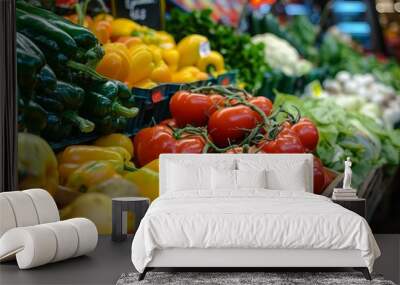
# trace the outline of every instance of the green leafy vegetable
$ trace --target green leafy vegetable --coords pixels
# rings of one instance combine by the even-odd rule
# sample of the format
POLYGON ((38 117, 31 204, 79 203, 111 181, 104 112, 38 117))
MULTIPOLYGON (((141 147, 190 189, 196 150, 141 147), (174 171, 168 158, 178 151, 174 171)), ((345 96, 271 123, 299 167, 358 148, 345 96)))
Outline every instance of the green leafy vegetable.
POLYGON ((353 159, 353 183, 356 188, 362 183, 369 172, 375 168, 385 164, 392 165, 398 165, 400 162, 400 130, 389 130, 380 125, 370 118, 356 111, 352 112, 348 112, 339 106, 335 104, 334 98, 322 98, 322 99, 307 97, 300 98, 295 96, 278 93, 274 103, 274 107, 283 106, 291 112, 295 112, 293 106, 295 106, 300 110, 302 115, 311 119, 318 127, 320 138, 317 149, 317 153, 324 165, 337 171, 343 171, 343 162, 348 155, 353 159))

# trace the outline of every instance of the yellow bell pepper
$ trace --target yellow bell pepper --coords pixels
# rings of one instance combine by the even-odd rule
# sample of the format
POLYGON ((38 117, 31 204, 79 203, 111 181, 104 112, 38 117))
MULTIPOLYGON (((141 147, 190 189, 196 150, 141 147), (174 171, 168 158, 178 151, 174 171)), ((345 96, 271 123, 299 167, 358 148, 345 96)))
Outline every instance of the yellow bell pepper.
POLYGON ((114 79, 124 82, 128 80, 132 69, 132 61, 127 48, 123 43, 108 43, 102 46, 105 53, 103 59, 97 64, 96 71, 105 76, 114 79))
POLYGON ((144 166, 147 168, 152 170, 156 172, 159 172, 159 159, 156 159, 152 161, 146 165, 144 166))
POLYGON ((202 80, 206 80, 209 76, 205 73, 200 71, 197 67, 191 66, 187 66, 172 74, 172 82, 179 83, 188 83, 197 81, 202 80))
POLYGON ((123 134, 118 133, 114 133, 109 135, 103 136, 97 139, 93 144, 97 146, 117 146, 125 148, 129 153, 132 157, 133 155, 133 144, 131 139, 127 136, 123 134))
POLYGON ((110 41, 111 33, 112 30, 110 22, 109 22, 105 20, 100 20, 102 21, 96 21, 91 25, 90 29, 94 34, 101 44, 105 44, 109 42, 110 41))
POLYGON ((132 156, 125 148, 118 146, 108 146, 103 148, 109 149, 113 151, 118 152, 123 158, 125 162, 130 161, 132 157, 132 156))
POLYGON ((176 45, 175 39, 174 39, 172 35, 164 31, 155 31, 156 35, 159 40, 159 45, 161 48, 168 49, 174 48, 176 45))
POLYGON ((201 35, 194 34, 184 37, 177 45, 177 49, 180 55, 179 64, 179 68, 187 66, 193 66, 197 63, 201 56, 205 56, 209 50, 209 42, 207 38, 201 35))
POLYGON ((124 178, 133 183, 137 186, 140 196, 147 197, 152 201, 159 196, 159 176, 157 172, 145 165, 141 168, 137 170, 130 173, 124 175, 124 178))
POLYGON ((202 72, 211 73, 221 74, 225 72, 224 63, 224 59, 222 55, 218 52, 214 51, 212 51, 207 55, 199 58, 199 59, 196 65, 202 72))
POLYGON ((113 164, 108 161, 90 161, 83 164, 69 176, 66 184, 71 190, 85 193, 90 188, 109 179, 121 177, 115 170, 113 164))
POLYGON ((18 169, 18 189, 23 190, 33 188, 41 188, 46 190, 53 196, 55 195, 59 182, 59 174, 56 156, 46 141, 39 137, 28 133, 18 133, 18 161, 17 165, 18 169))
POLYGON ((138 44, 139 44, 143 43, 141 39, 139 37, 133 36, 122 36, 124 37, 119 37, 116 41, 116 42, 120 42, 125 44, 128 49, 129 49, 134 46, 138 44))
POLYGON ((136 86, 138 82, 142 81, 149 78, 154 68, 153 55, 149 47, 144 44, 137 44, 129 48, 129 56, 131 60, 132 64, 129 77, 127 81, 128 82, 128 86, 133 87, 131 86, 136 86))
POLYGON ((152 45, 149 46, 153 56, 154 68, 150 76, 151 81, 166 83, 164 82, 171 82, 172 79, 170 70, 163 60, 162 57, 162 52, 160 48, 156 46, 152 45))
POLYGON ((179 52, 174 48, 171 48, 167 49, 162 49, 161 52, 162 58, 164 61, 168 66, 171 72, 173 72, 177 71, 179 62, 179 52))
POLYGON ((158 85, 157 84, 157 83, 149 79, 144 79, 146 80, 143 80, 134 84, 133 87, 135 87, 143 89, 150 89, 158 85))
POLYGON ((112 21, 111 24, 112 31, 111 35, 114 39, 115 38, 123 36, 130 36, 136 31, 142 30, 142 26, 133 21, 129 19, 123 18, 117 18, 112 21))
POLYGON ((74 145, 66 148, 60 157, 59 163, 74 163, 81 164, 85 162, 91 161, 102 160, 124 160, 124 157, 120 153, 108 148, 98 146, 84 145, 74 145))
POLYGON ((127 154, 130 158, 130 155, 128 151, 121 147, 103 147, 97 146, 78 145, 67 147, 62 153, 58 155, 59 163, 58 170, 60 174, 61 183, 65 184, 71 174, 81 167, 84 163, 96 161, 107 161, 113 166, 114 170, 118 172, 122 172, 125 167, 132 168, 132 163, 126 160, 125 159, 127 154))
POLYGON ((94 22, 105 21, 109 22, 111 23, 114 19, 112 15, 104 13, 99 13, 101 14, 97 14, 93 19, 94 22))

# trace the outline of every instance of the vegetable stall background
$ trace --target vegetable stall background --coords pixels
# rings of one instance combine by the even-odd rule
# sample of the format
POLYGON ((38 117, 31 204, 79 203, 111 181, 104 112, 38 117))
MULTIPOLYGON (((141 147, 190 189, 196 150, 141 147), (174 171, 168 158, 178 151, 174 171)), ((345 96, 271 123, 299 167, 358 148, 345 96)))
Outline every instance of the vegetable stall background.
MULTIPOLYGON (((240 33, 230 27, 214 23, 210 11, 185 12, 174 9, 166 24, 166 31, 158 31, 124 18, 114 18, 101 7, 90 8, 89 1, 78 2, 77 6, 49 7, 43 4, 16 1, 16 28, 18 131, 18 189, 40 187, 46 189, 56 200, 62 218, 87 217, 94 221, 101 234, 111 233, 111 198, 121 196, 144 196, 154 200, 158 195, 158 156, 162 153, 272 153, 312 153, 314 157, 314 194, 330 196, 333 188, 340 185, 344 159, 349 155, 353 161, 353 184, 358 190, 358 195, 368 199, 368 219, 376 232, 400 232, 398 203, 400 199, 396 184, 399 180, 400 148, 400 106, 399 65, 394 61, 380 61, 374 55, 367 56, 352 41, 344 40, 343 35, 334 30, 328 32, 320 39, 319 28, 303 17, 295 17, 284 24, 269 13, 256 30, 240 33)), ((128 216, 131 223, 136 217, 128 216)))

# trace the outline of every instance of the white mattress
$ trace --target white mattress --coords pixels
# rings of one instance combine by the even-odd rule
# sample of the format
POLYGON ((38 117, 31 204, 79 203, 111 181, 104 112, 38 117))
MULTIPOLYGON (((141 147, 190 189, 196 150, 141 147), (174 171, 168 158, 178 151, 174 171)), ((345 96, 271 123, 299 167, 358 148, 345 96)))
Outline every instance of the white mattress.
POLYGON ((298 191, 283 191, 260 189, 248 189, 229 193, 223 192, 220 197, 204 195, 200 197, 196 191, 190 191, 166 193, 154 201, 143 219, 134 238, 132 246, 132 261, 137 271, 142 272, 152 259, 156 249, 180 248, 236 248, 259 249, 334 249, 359 250, 366 266, 372 271, 374 260, 381 254, 367 222, 360 216, 332 202, 326 197, 298 191))

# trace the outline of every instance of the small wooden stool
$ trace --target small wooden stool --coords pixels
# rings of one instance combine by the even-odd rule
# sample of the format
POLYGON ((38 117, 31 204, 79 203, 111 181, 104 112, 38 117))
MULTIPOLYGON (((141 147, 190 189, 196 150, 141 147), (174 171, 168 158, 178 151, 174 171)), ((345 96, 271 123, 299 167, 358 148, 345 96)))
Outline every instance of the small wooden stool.
POLYGON ((127 214, 129 211, 133 213, 135 217, 135 231, 136 231, 149 206, 150 202, 149 198, 139 197, 119 197, 112 199, 112 241, 122 241, 126 239, 127 235, 127 214))

